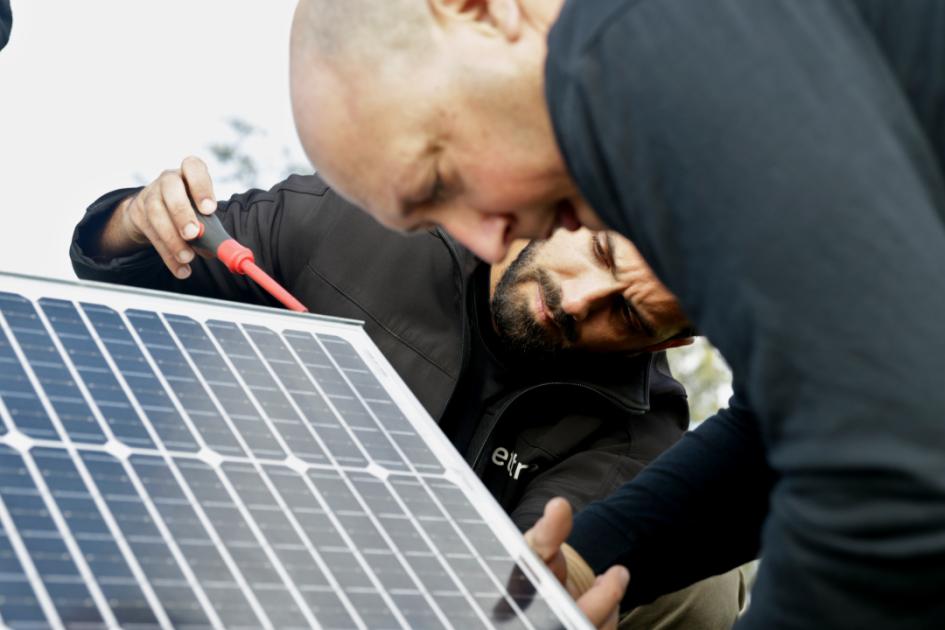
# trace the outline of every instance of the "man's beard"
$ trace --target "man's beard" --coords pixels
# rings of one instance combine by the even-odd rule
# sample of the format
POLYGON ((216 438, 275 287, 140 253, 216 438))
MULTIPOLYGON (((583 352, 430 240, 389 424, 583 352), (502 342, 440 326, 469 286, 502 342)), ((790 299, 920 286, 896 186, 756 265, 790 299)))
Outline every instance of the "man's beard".
POLYGON ((514 352, 531 355, 548 355, 563 351, 565 340, 573 342, 577 339, 574 319, 561 310, 561 291, 546 271, 532 264, 540 241, 533 241, 524 248, 505 272, 496 287, 491 304, 492 316, 500 339, 514 352), (523 284, 530 281, 537 283, 541 290, 546 309, 557 325, 557 329, 546 328, 537 321, 530 306, 531 300, 527 298, 523 299, 518 290, 523 284))

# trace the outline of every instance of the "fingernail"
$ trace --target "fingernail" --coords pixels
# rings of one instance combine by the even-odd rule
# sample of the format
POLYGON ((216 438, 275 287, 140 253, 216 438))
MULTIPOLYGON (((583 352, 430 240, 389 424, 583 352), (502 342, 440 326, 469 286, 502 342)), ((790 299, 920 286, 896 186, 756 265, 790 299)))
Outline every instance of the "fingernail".
POLYGON ((192 250, 182 250, 177 254, 177 258, 180 263, 187 264, 191 262, 194 258, 194 254, 192 250))
POLYGON ((212 214, 217 208, 216 202, 210 199, 204 199, 200 204, 200 210, 205 214, 212 214))
POLYGON ((626 568, 621 566, 619 572, 619 578, 620 582, 625 589, 628 584, 630 577, 629 572, 626 568))
POLYGON ((183 280, 188 278, 191 274, 191 268, 185 265, 178 268, 176 275, 177 278, 183 280))
POLYGON ((196 238, 199 233, 199 226, 195 223, 188 223, 184 228, 182 232, 184 238, 188 240, 196 238))

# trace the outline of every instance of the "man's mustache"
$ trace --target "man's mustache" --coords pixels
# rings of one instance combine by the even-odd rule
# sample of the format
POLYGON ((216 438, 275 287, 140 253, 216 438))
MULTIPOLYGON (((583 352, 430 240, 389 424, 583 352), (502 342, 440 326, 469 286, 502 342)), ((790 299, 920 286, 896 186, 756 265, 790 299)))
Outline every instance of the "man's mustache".
POLYGON ((561 306, 562 300, 562 293, 559 287, 544 269, 538 268, 535 272, 535 280, 540 288, 545 307, 566 340, 571 343, 575 343, 577 339, 576 321, 574 317, 564 312, 561 306))

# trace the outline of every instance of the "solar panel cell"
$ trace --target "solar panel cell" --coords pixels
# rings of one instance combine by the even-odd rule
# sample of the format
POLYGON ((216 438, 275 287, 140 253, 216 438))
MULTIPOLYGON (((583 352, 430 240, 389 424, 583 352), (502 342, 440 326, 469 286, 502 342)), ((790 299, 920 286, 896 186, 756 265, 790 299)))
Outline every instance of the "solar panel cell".
POLYGON ((59 449, 37 448, 32 451, 32 456, 53 499, 62 513, 63 517, 104 597, 110 604, 111 611, 118 623, 125 627, 141 624, 157 624, 157 619, 137 577, 133 573, 126 559, 98 508, 92 493, 83 480, 69 453, 59 449))
POLYGON ((219 345, 237 371, 240 378, 258 403, 263 414, 270 420, 293 454, 309 463, 326 463, 326 455, 317 442, 315 437, 293 405, 243 332, 233 323, 210 321, 207 326, 219 345))
POLYGON ((128 318, 141 341, 183 409, 190 416, 202 439, 209 447, 222 454, 244 455, 245 452, 206 391, 200 383, 197 375, 156 313, 134 310, 127 313, 128 318))
POLYGON ((108 423, 110 431, 119 439, 130 446, 153 447, 154 445, 141 421, 83 321, 78 311, 72 303, 64 300, 40 299, 41 309, 55 332, 104 420, 108 423))
POLYGON ((3 294, 0 298, 0 311, 12 336, 15 340, 24 359, 27 375, 32 371, 32 377, 45 394, 45 398, 58 416, 70 439, 81 442, 104 443, 105 437, 76 384, 33 305, 22 297, 3 294))
POLYGON ((77 623, 103 623, 103 618, 97 607, 90 591, 66 544, 66 536, 57 526, 48 506, 35 482, 27 462, 17 453, 5 446, 0 446, 0 481, 4 507, 17 531, 41 581, 41 586, 48 596, 59 617, 77 623))
POLYGON ((82 304, 82 309, 108 352, 122 380, 126 383, 141 409, 145 414, 165 447, 178 451, 198 451, 198 445, 169 396, 137 341, 130 333, 118 313, 106 306, 93 304, 82 304))
POLYGON ((201 597, 206 598, 205 594, 195 579, 189 579, 183 570, 190 570, 177 542, 171 536, 162 534, 161 528, 168 529, 153 505, 149 506, 143 495, 136 490, 134 483, 137 479, 134 470, 107 454, 94 452, 84 452, 79 456, 90 473, 131 552, 134 559, 140 566, 145 579, 156 595, 169 622, 176 627, 210 627, 210 620, 205 610, 210 606, 201 603, 201 597))
POLYGON ((280 459, 287 455, 247 395, 245 388, 240 384, 205 331, 195 320, 185 316, 168 315, 166 320, 181 346, 189 356, 197 372, 235 428, 256 457, 280 459))

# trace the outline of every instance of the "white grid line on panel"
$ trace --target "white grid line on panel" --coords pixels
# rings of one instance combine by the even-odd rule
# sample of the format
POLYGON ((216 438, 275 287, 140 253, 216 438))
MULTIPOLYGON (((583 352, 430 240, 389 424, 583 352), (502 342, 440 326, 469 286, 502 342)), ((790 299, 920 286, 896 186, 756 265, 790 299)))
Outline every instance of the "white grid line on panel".
MULTIPOLYGON (((334 518, 334 514, 319 494, 318 498, 324 510, 342 536, 352 553, 358 560, 366 574, 374 585, 377 591, 401 624, 408 628, 406 620, 402 616, 398 608, 390 598, 385 588, 364 558, 360 551, 344 530, 339 521, 334 518)), ((259 418, 263 420, 272 433, 280 447, 289 455, 292 453, 284 439, 264 412, 252 392, 227 355, 222 349, 212 332, 207 327, 203 326, 204 331, 226 364, 232 375, 239 382, 250 401, 256 409, 259 418)), ((337 465, 330 451, 317 434, 312 431, 294 400, 286 397, 302 423, 317 442, 328 460, 337 465)), ((250 337, 246 335, 242 328, 238 327, 237 330, 257 353, 256 357, 270 374, 279 387, 284 392, 280 379, 274 374, 265 359, 258 350, 250 337)), ((284 500, 269 479, 267 474, 259 465, 258 469, 261 475, 268 481, 267 485, 279 498, 280 505, 285 505, 284 500)), ((213 399, 215 404, 224 417, 228 417, 214 394, 208 390, 213 399)), ((234 428, 242 447, 247 448, 244 437, 234 428)), ((313 485, 307 475, 303 473, 299 474, 311 488, 313 485)), ((338 473, 339 468, 335 465, 331 470, 338 473)), ((354 618, 363 623, 357 613, 354 618)), ((345 602, 350 604, 346 595, 345 602)), ((355 611, 353 605, 350 610, 355 611)), ((180 343, 175 334, 175 339, 180 343)), ((285 461, 280 464, 285 466, 285 461)), ((198 374, 199 379, 203 376, 198 374)), ((339 476, 344 479, 344 475, 339 476)), ((333 575, 331 580, 335 580, 333 575)))
MULTIPOLYGON (((255 613, 266 628, 273 628, 272 623, 255 594, 203 509, 178 467, 176 462, 159 437, 155 443, 164 451, 165 458, 184 495, 220 554, 225 564, 255 613)), ((128 332, 132 337, 168 396, 177 412, 187 426, 197 444, 202 448, 209 448, 174 392, 169 386, 163 374, 147 346, 140 337, 123 312, 122 318, 128 332)), ((162 316, 158 318, 166 326, 162 316)), ((173 331, 168 329, 169 334, 173 335, 173 331)))
MULTIPOLYGON (((220 630, 224 627, 222 622, 177 543, 160 513, 128 459, 121 462, 123 468, 167 546, 211 623, 220 630)), ((79 315, 104 359, 122 388, 127 399, 132 406, 156 447, 155 452, 150 449, 131 449, 133 455, 137 450, 148 455, 165 455, 160 450, 163 444, 140 404, 95 328, 80 305, 76 305, 79 315)), ((106 452, 102 447, 102 452, 106 452)))
MULTIPOLYGON (((174 458, 155 431, 153 439, 187 501, 193 509, 205 532, 214 544, 231 575, 259 620, 267 628, 273 628, 272 624, 245 578, 227 549, 223 544, 218 534, 181 473, 174 458)), ((165 379, 154 358, 123 313, 120 315, 122 323, 149 365, 154 375, 159 381, 169 399, 197 443, 206 447, 202 437, 193 425, 189 416, 183 408, 165 379)), ((145 414, 143 417, 150 427, 150 422, 145 414)))
MULTIPOLYGON (((312 614, 310 608, 295 586, 278 557, 274 552, 252 516, 246 508, 243 502, 227 479, 225 483, 228 491, 244 518, 250 525, 251 529, 283 581, 288 585, 296 602, 308 619, 312 614)), ((245 439, 225 410, 202 373, 197 367, 190 352, 184 345, 173 328, 167 324, 162 313, 159 317, 187 363, 200 382, 205 392, 245 452, 252 453, 245 439)), ((221 350, 212 334, 203 323, 197 322, 224 361, 231 372, 239 381, 248 396, 249 389, 239 376, 226 356, 221 350)), ((257 458, 250 457, 250 463, 265 481, 271 492, 275 492, 274 486, 257 458)), ((264 414, 259 414, 259 418, 265 422, 284 452, 291 453, 278 431, 274 431, 269 422, 264 418, 264 414)), ((354 613, 354 618, 363 626, 363 622, 346 595, 343 600, 349 613, 354 613)), ((283 509, 287 516, 292 516, 293 527, 297 527, 298 523, 287 510, 283 509)), ((286 463, 273 460, 274 465, 286 467, 286 463)), ((218 475, 221 479, 226 476, 219 470, 218 475)), ((280 496, 279 504, 285 506, 280 496)), ((338 584, 333 575, 331 581, 338 584)), ((311 623, 318 625, 313 617, 311 623)), ((319 566, 327 566, 322 561, 319 566)), ((257 408, 256 403, 251 401, 257 408)))
MULTIPOLYGON (((440 617, 443 613, 404 556, 390 538, 385 529, 368 506, 364 498, 345 474, 341 476, 352 495, 355 496, 375 527, 398 558, 398 560, 414 581, 420 591, 440 617)), ((297 354, 294 348, 280 335, 283 342, 295 361, 335 416, 342 420, 341 424, 348 433, 354 443, 364 455, 367 462, 372 461, 369 455, 352 430, 332 402, 308 367, 297 354)), ((455 581, 474 611, 488 624, 488 620, 470 595, 462 582, 444 561, 438 550, 431 542, 424 531, 418 526, 418 530, 433 553, 455 581)), ((417 522, 407 508, 403 505, 394 489, 385 481, 385 485, 416 527, 417 522)), ((419 477, 415 470, 411 478, 419 477)), ((327 456, 333 459, 330 452, 326 450, 327 456)), ((446 625, 452 628, 452 624, 447 620, 446 625)), ((250 342, 255 348, 255 344, 250 337, 250 342)), ((276 381, 282 384, 280 379, 276 378, 276 381)), ((336 364, 335 369, 341 372, 336 364)), ((313 334, 313 341, 317 341, 313 334)), ((297 408, 292 400, 293 407, 297 408)), ((271 369, 267 363, 267 369, 271 369)), ((365 472, 364 468, 359 472, 365 472)))
MULTIPOLYGON (((205 461, 198 451, 190 452, 165 449, 128 446, 116 439, 122 449, 126 449, 129 457, 140 456, 161 457, 165 452, 177 459, 182 460, 205 461)), ((224 464, 236 464, 253 465, 254 463, 291 468, 285 459, 254 458, 232 455, 220 455, 220 461, 224 464)), ((33 446, 40 447, 63 449, 63 441, 55 439, 29 437, 14 427, 7 435, 0 435, 0 443, 9 442, 8 434, 15 434, 20 435, 29 440, 33 446)), ((73 442, 72 445, 77 452, 89 452, 113 454, 112 448, 107 442, 102 444, 73 442)), ((341 465, 335 466, 326 463, 316 464, 304 462, 306 467, 313 470, 359 472, 364 472, 365 468, 361 467, 341 465)), ((389 471, 393 475, 404 475, 413 477, 412 473, 405 471, 389 471)), ((132 407, 137 411, 136 401, 132 401, 132 407)))
MULTIPOLYGON (((39 603, 48 620, 53 624, 61 624, 58 614, 33 562, 6 507, 2 496, 0 496, 0 522, 7 534, 12 546, 39 603)), ((8 410, 0 397, 0 413, 9 430, 4 438, 8 436, 10 431, 16 430, 8 410)))
MULTIPOLYGON (((338 420, 340 425, 350 436, 353 444, 362 452, 366 461, 370 462, 371 458, 339 412, 309 370, 282 336, 275 333, 292 356, 295 363, 338 420)), ((334 457, 322 440, 309 424, 293 398, 288 395, 285 385, 259 350, 254 340, 240 328, 241 332, 254 349, 265 367, 286 396, 292 406, 330 461, 336 463, 334 457)), ((317 495, 319 501, 337 529, 365 567, 373 582, 377 579, 366 563, 356 546, 319 493, 308 475, 302 475, 310 490, 317 495)), ((398 559, 398 560, 414 581, 419 590, 429 602, 430 596, 410 566, 406 566, 404 557, 387 536, 383 527, 378 523, 370 509, 364 510, 398 559)), ((363 507, 366 503, 346 475, 340 474, 340 478, 363 507)), ((444 614, 435 604, 432 608, 440 617, 444 614)), ((386 589, 379 585, 378 591, 386 595, 386 589)), ((399 614, 396 607, 392 603, 388 603, 392 610, 399 614)), ((343 468, 336 465, 334 471, 343 472, 343 468)), ((359 472, 364 472, 365 468, 351 468, 359 472)), ((446 622, 447 627, 451 627, 450 623, 446 622)))
MULTIPOLYGON (((116 628, 118 623, 71 531, 33 459, 31 453, 27 451, 22 453, 22 458, 60 535, 88 589, 105 623, 116 628)), ((39 394, 40 401, 56 430, 63 439, 64 446, 71 442, 62 425, 30 363, 25 356, 4 315, 0 312, 0 328, 8 337, 10 343, 35 391, 39 394)))
MULTIPOLYGON (((131 550, 125 538, 93 479, 73 442, 63 442, 64 447, 77 470, 122 554, 161 626, 167 628, 173 627, 167 614, 131 550)), ((35 304, 36 311, 39 316, 77 386, 85 399, 86 403, 108 440, 117 440, 78 372, 40 305, 35 304)), ((58 431, 63 435, 67 435, 57 417, 54 422, 58 431)))
MULTIPOLYGON (((330 582, 342 599, 355 621, 363 627, 363 622, 342 588, 301 526, 264 470, 260 470, 262 477, 266 480, 267 486, 281 508, 289 519, 297 533, 330 582)), ((337 463, 327 446, 306 420, 304 415, 294 399, 287 391, 281 379, 274 371, 269 363, 262 355, 252 337, 239 327, 239 331, 257 354, 260 361, 284 395, 303 425, 320 447, 331 464, 326 466, 318 466, 307 464, 308 468, 338 472, 344 470, 337 463)), ((373 577, 372 581, 377 587, 378 593, 384 590, 368 566, 357 548, 345 533, 344 537, 352 553, 356 556, 368 575, 373 577)), ((315 498, 321 503, 324 510, 339 531, 343 530, 320 496, 315 498)), ((299 369, 305 374, 307 373, 302 365, 298 364, 299 369)), ((301 477, 306 478, 305 473, 300 473, 301 477)), ((240 434, 239 439, 244 440, 240 434)))
POLYGON ((47 590, 17 529, 2 497, 0 497, 0 521, 6 531, 10 541, 39 603, 49 622, 54 626, 62 627, 62 622, 47 590))
MULTIPOLYGON (((279 576, 292 596, 303 615, 312 626, 319 627, 318 622, 280 560, 248 509, 220 466, 215 468, 214 472, 224 485, 228 493, 279 576)), ((202 373, 198 370, 188 349, 186 349, 174 330, 168 325, 168 332, 178 345, 183 356, 197 377, 204 385, 205 392, 233 433, 241 447, 248 453, 252 453, 243 437, 237 429, 202 373)), ((263 477, 264 471, 254 460, 253 466, 263 477)), ((289 451, 283 442, 277 439, 285 452, 289 451)), ((240 381, 245 391, 249 392, 245 384, 240 381)), ((161 321, 167 326, 166 320, 160 315, 161 321)), ((207 332, 203 324, 199 322, 204 332, 207 332)), ((228 366, 232 372, 232 367, 227 360, 228 366)), ((208 333, 208 339, 212 336, 208 333)))
MULTIPOLYGON (((364 498, 346 475, 341 476, 349 490, 356 498, 389 547, 393 550, 400 563, 414 581, 419 590, 435 610, 445 617, 445 613, 439 607, 401 551, 393 541, 368 505, 364 498)), ((255 341, 241 327, 240 331, 257 354, 260 361, 314 437, 329 459, 334 462, 334 458, 329 450, 309 425, 294 399, 287 392, 284 384, 259 349, 255 341)), ((486 624, 490 623, 450 567, 446 566, 436 548, 418 525, 417 529, 430 549, 454 580, 474 610, 486 624)), ((329 407, 335 417, 342 417, 300 358, 282 336, 275 332, 295 359, 296 364, 329 407)), ((353 442, 363 453, 367 462, 372 461, 367 452, 345 422, 341 422, 352 438, 353 442)), ((412 515, 389 484, 384 484, 412 522, 417 525, 412 515)), ((446 621, 447 627, 452 627, 452 622, 446 621)))
MULTIPOLYGON (((487 625, 491 625, 488 617, 450 565, 443 556, 414 516, 411 511, 403 502, 389 480, 384 480, 385 486, 414 525, 441 565, 456 583, 472 608, 487 625)), ((302 369, 308 379, 316 388, 319 394, 337 417, 342 417, 309 368, 300 358, 293 347, 280 336, 293 358, 302 369)), ((331 355, 317 337, 309 333, 328 358, 334 368, 345 380, 350 390, 358 397, 360 396, 331 355)), ((406 473, 392 472, 392 474, 403 474, 417 480, 422 484, 421 475, 414 469, 412 464, 394 441, 390 440, 410 469, 413 473, 406 473)), ((358 447, 364 454, 367 461, 372 461, 354 433, 344 421, 342 424, 358 447)), ((360 494, 352 487, 352 491, 358 498, 363 507, 366 504, 360 494)), ((372 418, 382 432, 386 432, 374 415, 368 410, 372 418)), ((386 532, 382 526, 374 520, 372 515, 372 519, 379 530, 388 539, 386 532)), ((346 479, 347 485, 352 486, 350 480, 346 479)), ((500 588, 499 592, 504 594, 504 588, 500 588)), ((347 399, 356 399, 352 397, 343 396, 347 399)), ((422 592, 426 592, 425 588, 421 585, 422 592)), ((418 439, 424 439, 418 435, 418 439)), ((468 547, 468 541, 464 540, 468 547)))
MULTIPOLYGON (((498 588, 498 592, 502 595, 528 628, 534 629, 527 617, 507 591, 506 585, 498 578, 468 539, 435 494, 428 486, 427 481, 414 467, 412 462, 405 455, 398 444, 391 437, 365 400, 318 336, 313 335, 317 342, 338 372, 340 373, 350 389, 360 401, 365 410, 371 417, 377 425, 380 431, 384 432, 408 466, 414 473, 415 477, 424 489, 429 497, 457 533, 472 556, 476 558, 482 568, 498 588)), ((400 501, 399 497, 395 491, 394 496, 400 501)), ((479 606, 477 601, 476 607, 478 611, 479 606)), ((413 518, 408 509, 407 513, 413 518)), ((415 519, 415 523, 419 524, 415 519)))

